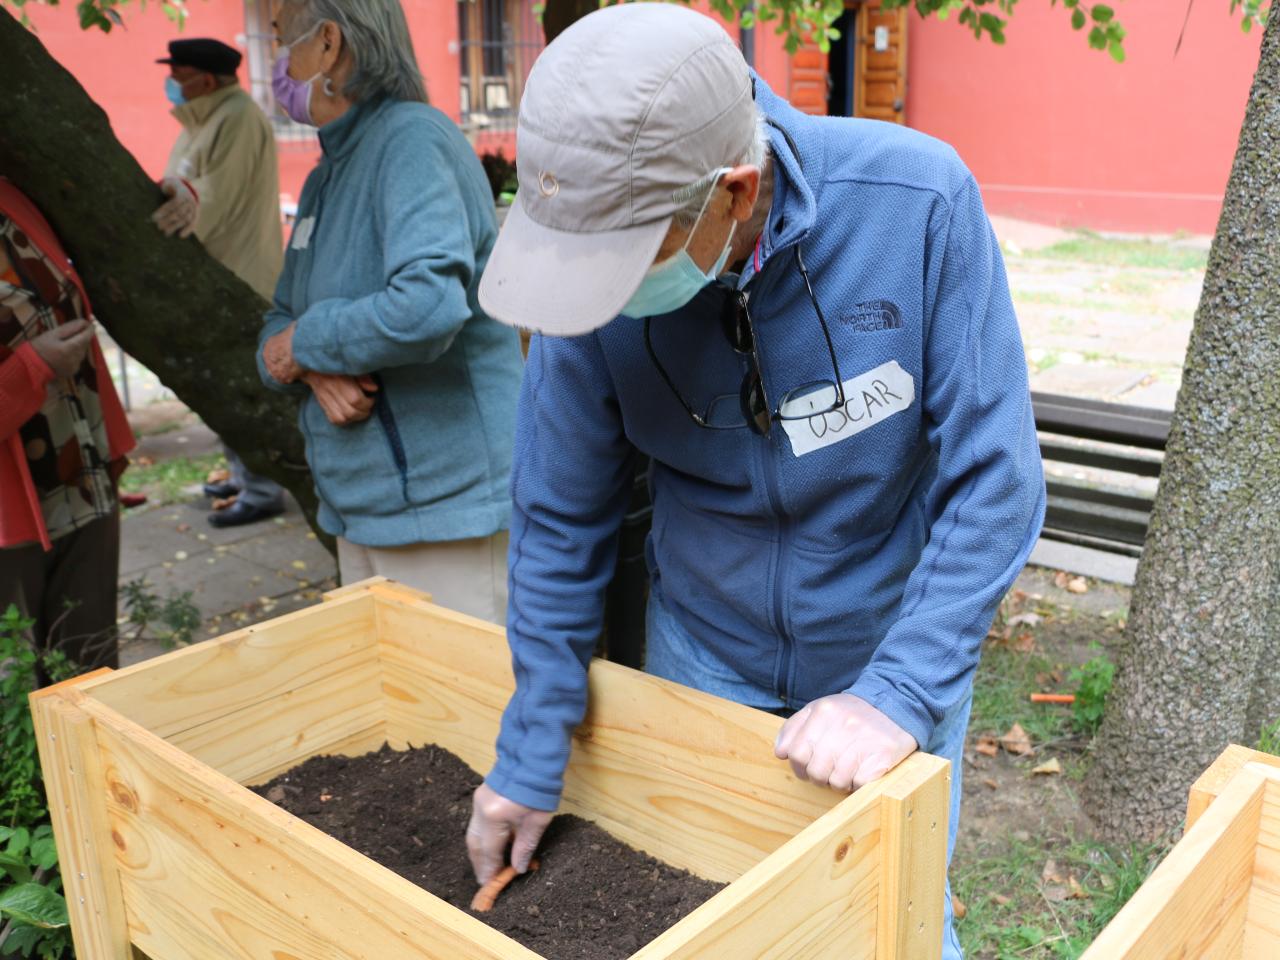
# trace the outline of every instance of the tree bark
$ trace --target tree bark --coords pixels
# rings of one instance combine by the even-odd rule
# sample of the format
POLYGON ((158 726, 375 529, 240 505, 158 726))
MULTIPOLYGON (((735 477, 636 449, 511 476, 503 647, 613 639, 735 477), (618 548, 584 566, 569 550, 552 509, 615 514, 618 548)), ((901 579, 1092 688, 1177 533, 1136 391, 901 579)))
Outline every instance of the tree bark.
POLYGON ((85 282, 97 318, 121 347, 156 373, 160 380, 240 454, 250 469, 275 479, 292 492, 314 525, 316 498, 297 421, 297 399, 264 389, 256 372, 255 349, 267 302, 213 258, 193 239, 164 238, 148 218, 164 198, 130 153, 115 138, 107 117, 77 82, 14 17, 0 9, 0 174, 9 178, 35 202, 53 226, 85 282))
POLYGON ((1280 289, 1275 272, 1280 255, 1280 55, 1280 15, 1268 26, 1195 322, 1160 485, 1133 598, 1127 640, 1097 742, 1095 774, 1087 780, 1086 805, 1108 838, 1121 841, 1154 837, 1178 825, 1189 786, 1229 742, 1255 744, 1261 716, 1280 707, 1280 642, 1275 631, 1280 625, 1280 289))

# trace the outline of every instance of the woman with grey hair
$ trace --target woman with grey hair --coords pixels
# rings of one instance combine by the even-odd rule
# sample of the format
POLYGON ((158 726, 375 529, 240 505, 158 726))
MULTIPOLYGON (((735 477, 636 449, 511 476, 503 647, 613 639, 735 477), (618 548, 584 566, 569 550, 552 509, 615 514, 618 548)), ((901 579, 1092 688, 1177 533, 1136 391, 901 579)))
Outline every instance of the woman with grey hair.
POLYGON ((260 338, 259 370, 266 385, 303 397, 299 420, 320 501, 319 522, 338 538, 339 570, 344 583, 379 574, 431 592, 440 603, 494 622, 505 619, 508 489, 515 407, 522 367, 516 333, 488 318, 477 304, 477 285, 497 235, 491 190, 475 153, 452 121, 428 104, 399 0, 283 0, 275 11, 281 49, 273 84, 278 100, 294 120, 318 127, 323 157, 304 185, 283 271, 260 338))

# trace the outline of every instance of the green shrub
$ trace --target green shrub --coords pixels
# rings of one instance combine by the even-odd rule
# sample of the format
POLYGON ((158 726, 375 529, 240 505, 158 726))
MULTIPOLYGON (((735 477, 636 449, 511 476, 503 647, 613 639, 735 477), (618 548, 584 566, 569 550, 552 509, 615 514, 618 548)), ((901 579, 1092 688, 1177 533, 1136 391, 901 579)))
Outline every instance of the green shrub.
POLYGON ((1073 715, 1073 725, 1078 733, 1089 736, 1095 735, 1102 721, 1107 697, 1112 687, 1116 666, 1103 653, 1087 661, 1084 665, 1071 671, 1070 678, 1076 687, 1073 715))

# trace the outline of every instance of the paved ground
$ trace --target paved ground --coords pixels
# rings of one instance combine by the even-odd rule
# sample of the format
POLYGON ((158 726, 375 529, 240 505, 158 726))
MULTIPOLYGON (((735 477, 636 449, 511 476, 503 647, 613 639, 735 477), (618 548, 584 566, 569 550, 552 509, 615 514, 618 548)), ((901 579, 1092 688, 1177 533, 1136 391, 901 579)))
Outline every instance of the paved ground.
MULTIPOLYGON (((1081 240, 1078 235, 1052 228, 994 218, 1027 350, 1032 389, 1172 409, 1204 270, 1174 263, 1180 250, 1206 251, 1208 237, 1160 238, 1151 255, 1115 249, 1125 263, 1097 262, 1107 256, 1106 240, 1143 238, 1091 238, 1077 259, 1063 245, 1081 240)), ((203 619, 198 638, 219 634, 313 602, 335 581, 335 563, 313 536, 293 503, 285 517, 244 528, 219 532, 207 524, 208 503, 199 494, 195 469, 221 452, 217 439, 138 362, 128 360, 127 376, 121 376, 120 352, 107 343, 108 362, 119 387, 127 383, 132 421, 142 440, 135 457, 135 477, 168 464, 185 468, 189 486, 156 488, 152 504, 128 512, 123 526, 121 583, 144 578, 160 597, 189 592, 203 619)), ((1033 559, 1044 564, 1122 582, 1132 582, 1133 562, 1044 544, 1033 559)), ((129 663, 164 649, 152 640, 130 643, 123 657, 129 663)))

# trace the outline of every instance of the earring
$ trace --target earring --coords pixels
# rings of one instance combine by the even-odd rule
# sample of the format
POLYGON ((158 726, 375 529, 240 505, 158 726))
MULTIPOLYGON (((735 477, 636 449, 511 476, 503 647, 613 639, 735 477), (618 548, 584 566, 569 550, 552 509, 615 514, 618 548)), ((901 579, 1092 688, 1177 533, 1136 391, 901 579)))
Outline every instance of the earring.
POLYGON ((331 78, 326 76, 324 80, 323 91, 325 95, 331 98, 335 97, 336 93, 332 85, 331 78))

